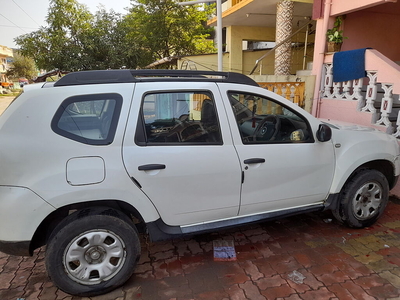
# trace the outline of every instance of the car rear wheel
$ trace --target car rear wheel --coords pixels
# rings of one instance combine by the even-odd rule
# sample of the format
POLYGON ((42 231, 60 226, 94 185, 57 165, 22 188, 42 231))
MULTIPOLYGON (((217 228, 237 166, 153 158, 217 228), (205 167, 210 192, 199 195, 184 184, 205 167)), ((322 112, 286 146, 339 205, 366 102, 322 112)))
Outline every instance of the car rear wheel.
POLYGON ((333 211, 333 215, 340 221, 351 227, 360 228, 371 226, 383 213, 388 202, 389 190, 388 182, 385 176, 380 172, 376 170, 364 169, 359 172, 346 184, 342 193, 340 202, 336 210, 333 211))
POLYGON ((108 208, 86 209, 85 213, 77 212, 69 216, 60 224, 51 237, 46 250, 46 268, 51 279, 60 289, 69 294, 81 296, 94 296, 108 292, 120 286, 130 278, 133 272, 140 255, 140 244, 136 228, 128 218, 120 212, 108 208))

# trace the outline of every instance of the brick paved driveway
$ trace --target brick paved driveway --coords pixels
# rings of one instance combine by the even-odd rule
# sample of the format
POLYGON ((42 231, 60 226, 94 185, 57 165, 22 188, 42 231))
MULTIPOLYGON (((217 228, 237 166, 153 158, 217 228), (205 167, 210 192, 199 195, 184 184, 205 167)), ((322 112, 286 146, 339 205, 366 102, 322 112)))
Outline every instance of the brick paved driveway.
POLYGON ((91 300, 173 299, 178 300, 199 299, 216 300, 229 299, 233 300, 250 299, 349 299, 365 300, 374 299, 400 299, 400 206, 393 198, 388 207, 386 213, 375 226, 361 230, 350 229, 331 220, 330 212, 303 215, 228 230, 160 243, 151 243, 146 241, 146 236, 142 236, 142 257, 134 275, 123 287, 105 295, 89 298, 72 297, 59 290, 48 280, 43 263, 44 249, 39 249, 32 258, 10 257, 0 252, 0 300, 28 299, 53 300, 57 299, 72 300, 91 300), (221 239, 234 240, 238 261, 224 262, 213 261, 212 241, 221 239))

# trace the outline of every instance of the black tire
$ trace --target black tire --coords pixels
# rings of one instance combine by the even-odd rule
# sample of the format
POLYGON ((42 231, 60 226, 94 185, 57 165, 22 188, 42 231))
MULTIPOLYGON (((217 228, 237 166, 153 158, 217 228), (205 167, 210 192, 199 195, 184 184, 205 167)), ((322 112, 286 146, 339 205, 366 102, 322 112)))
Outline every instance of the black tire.
POLYGON ((131 276, 140 257, 140 243, 137 231, 131 220, 122 213, 110 208, 93 208, 75 212, 62 221, 53 232, 47 245, 45 262, 48 274, 57 287, 71 295, 90 297, 106 293, 124 284, 131 276))
POLYGON ((333 210, 333 214, 336 219, 350 227, 357 228, 362 228, 370 226, 376 222, 383 213, 388 202, 389 192, 389 186, 386 178, 380 171, 368 169, 363 169, 356 173, 346 184, 342 192, 337 209, 333 210))

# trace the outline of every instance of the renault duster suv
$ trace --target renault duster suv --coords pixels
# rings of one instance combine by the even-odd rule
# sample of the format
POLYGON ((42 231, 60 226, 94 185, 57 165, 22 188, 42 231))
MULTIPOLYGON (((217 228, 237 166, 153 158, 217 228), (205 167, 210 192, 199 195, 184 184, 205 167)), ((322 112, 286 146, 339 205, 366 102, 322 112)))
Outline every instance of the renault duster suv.
POLYGON ((338 220, 352 227, 361 228, 373 224, 382 214, 388 201, 389 190, 395 186, 399 173, 399 147, 396 139, 389 135, 372 129, 352 127, 336 127, 322 122, 289 101, 259 86, 251 79, 241 74, 216 72, 154 70, 110 70, 70 73, 56 82, 25 86, 24 91, 9 107, 0 118, 0 251, 16 255, 31 255, 36 248, 46 245, 46 266, 49 276, 60 289, 73 295, 92 296, 107 292, 123 284, 132 274, 140 254, 139 229, 148 233, 153 241, 199 232, 214 231, 225 227, 303 213, 330 209, 338 220))

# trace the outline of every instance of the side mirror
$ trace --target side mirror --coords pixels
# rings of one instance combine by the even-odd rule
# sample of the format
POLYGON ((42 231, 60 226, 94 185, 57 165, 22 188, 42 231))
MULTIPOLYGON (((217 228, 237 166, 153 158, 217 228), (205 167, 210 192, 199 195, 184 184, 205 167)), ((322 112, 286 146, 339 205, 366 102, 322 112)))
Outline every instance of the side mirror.
POLYGON ((320 124, 318 130, 317 129, 316 135, 317 139, 321 142, 325 142, 330 140, 332 135, 332 131, 331 129, 328 125, 324 124, 320 124))

